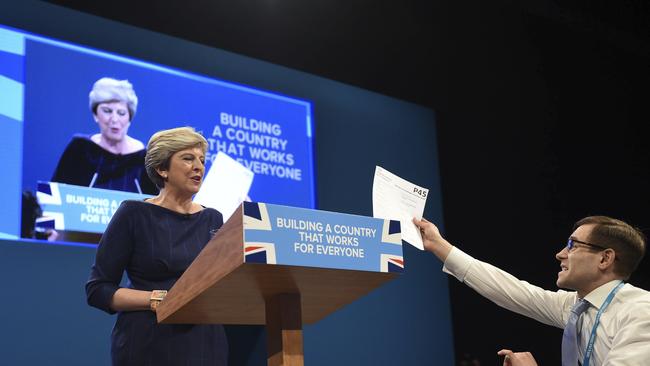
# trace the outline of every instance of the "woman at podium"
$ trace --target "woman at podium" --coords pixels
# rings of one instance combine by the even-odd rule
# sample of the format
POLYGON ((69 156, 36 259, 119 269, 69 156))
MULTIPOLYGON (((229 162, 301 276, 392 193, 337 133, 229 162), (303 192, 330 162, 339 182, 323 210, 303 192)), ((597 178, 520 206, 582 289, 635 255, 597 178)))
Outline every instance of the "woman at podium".
POLYGON ((89 107, 100 132, 90 136, 78 134, 73 137, 61 157, 51 180, 56 182, 130 192, 154 194, 158 191, 147 176, 144 166, 145 149, 142 142, 127 135, 128 129, 137 110, 138 99, 131 83, 126 80, 120 80, 104 77, 95 82, 89 96, 89 107))
POLYGON ((110 314, 117 313, 117 320, 111 336, 112 365, 226 365, 228 347, 223 327, 219 325, 193 325, 157 324, 155 311, 158 304, 223 223, 221 212, 193 203, 192 198, 198 191, 203 179, 207 141, 190 127, 159 131, 152 136, 147 146, 145 165, 150 178, 160 189, 158 196, 142 201, 124 201, 114 215, 100 241, 86 290, 88 303, 110 314), (130 280, 126 287, 119 286, 124 270, 130 280))

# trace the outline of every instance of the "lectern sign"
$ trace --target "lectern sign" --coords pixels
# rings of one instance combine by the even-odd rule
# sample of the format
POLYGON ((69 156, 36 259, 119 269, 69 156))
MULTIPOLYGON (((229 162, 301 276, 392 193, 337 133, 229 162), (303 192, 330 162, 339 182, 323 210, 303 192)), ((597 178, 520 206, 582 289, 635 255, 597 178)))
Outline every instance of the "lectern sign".
POLYGON ((37 219, 36 227, 45 229, 52 228, 58 230, 67 230, 94 233, 103 233, 112 216, 123 200, 141 200, 152 196, 148 195, 80 186, 51 182, 38 182, 37 199, 43 210, 43 217, 37 219))
POLYGON ((246 202, 244 206, 244 250, 246 263, 259 263, 381 272, 402 272, 404 268, 399 221, 382 219, 262 203, 246 202))

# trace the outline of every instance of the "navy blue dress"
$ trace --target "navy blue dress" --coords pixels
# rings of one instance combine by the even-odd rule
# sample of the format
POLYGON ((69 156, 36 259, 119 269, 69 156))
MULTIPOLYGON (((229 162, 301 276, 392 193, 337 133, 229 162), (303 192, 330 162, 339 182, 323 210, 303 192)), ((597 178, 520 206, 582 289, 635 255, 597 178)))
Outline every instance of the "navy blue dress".
MULTIPOLYGON (((129 288, 148 291, 156 289, 167 290, 171 288, 223 223, 222 214, 208 207, 194 214, 183 214, 143 201, 124 201, 114 215, 101 239, 86 288, 87 300, 90 305, 111 314, 115 313, 109 306, 114 293, 118 289, 124 270, 129 278, 129 288)), ((148 311, 119 312, 111 337, 111 355, 113 365, 159 365, 227 365, 228 347, 224 330, 221 325, 170 325, 157 323, 155 313, 148 311)))
POLYGON ((92 187, 114 190, 155 195, 158 190, 148 176, 144 167, 144 158, 146 154, 145 149, 128 154, 114 154, 101 147, 91 140, 89 136, 76 134, 66 148, 50 181, 88 187, 91 183, 96 172, 97 175, 92 187))

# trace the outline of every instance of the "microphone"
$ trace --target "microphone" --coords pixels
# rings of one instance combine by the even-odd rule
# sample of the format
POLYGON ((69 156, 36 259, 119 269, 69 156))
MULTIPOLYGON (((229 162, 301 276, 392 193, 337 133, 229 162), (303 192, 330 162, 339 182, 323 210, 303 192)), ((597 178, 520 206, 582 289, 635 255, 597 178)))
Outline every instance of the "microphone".
POLYGON ((89 188, 92 188, 94 185, 98 176, 99 171, 103 164, 103 160, 104 160, 103 156, 100 156, 99 161, 97 164, 95 173, 93 175, 91 181, 89 185, 89 188))
POLYGON ((93 187, 98 176, 98 174, 99 173, 95 172, 92 177, 91 181, 89 185, 89 188, 92 188, 93 187))

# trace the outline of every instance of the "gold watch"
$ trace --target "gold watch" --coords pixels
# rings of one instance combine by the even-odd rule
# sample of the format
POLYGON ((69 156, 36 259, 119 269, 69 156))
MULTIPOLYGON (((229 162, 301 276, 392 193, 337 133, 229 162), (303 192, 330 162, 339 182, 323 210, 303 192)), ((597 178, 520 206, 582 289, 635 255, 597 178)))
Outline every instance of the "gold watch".
POLYGON ((150 297, 150 307, 151 311, 156 312, 156 309, 159 304, 165 297, 167 293, 167 290, 153 290, 150 297))

